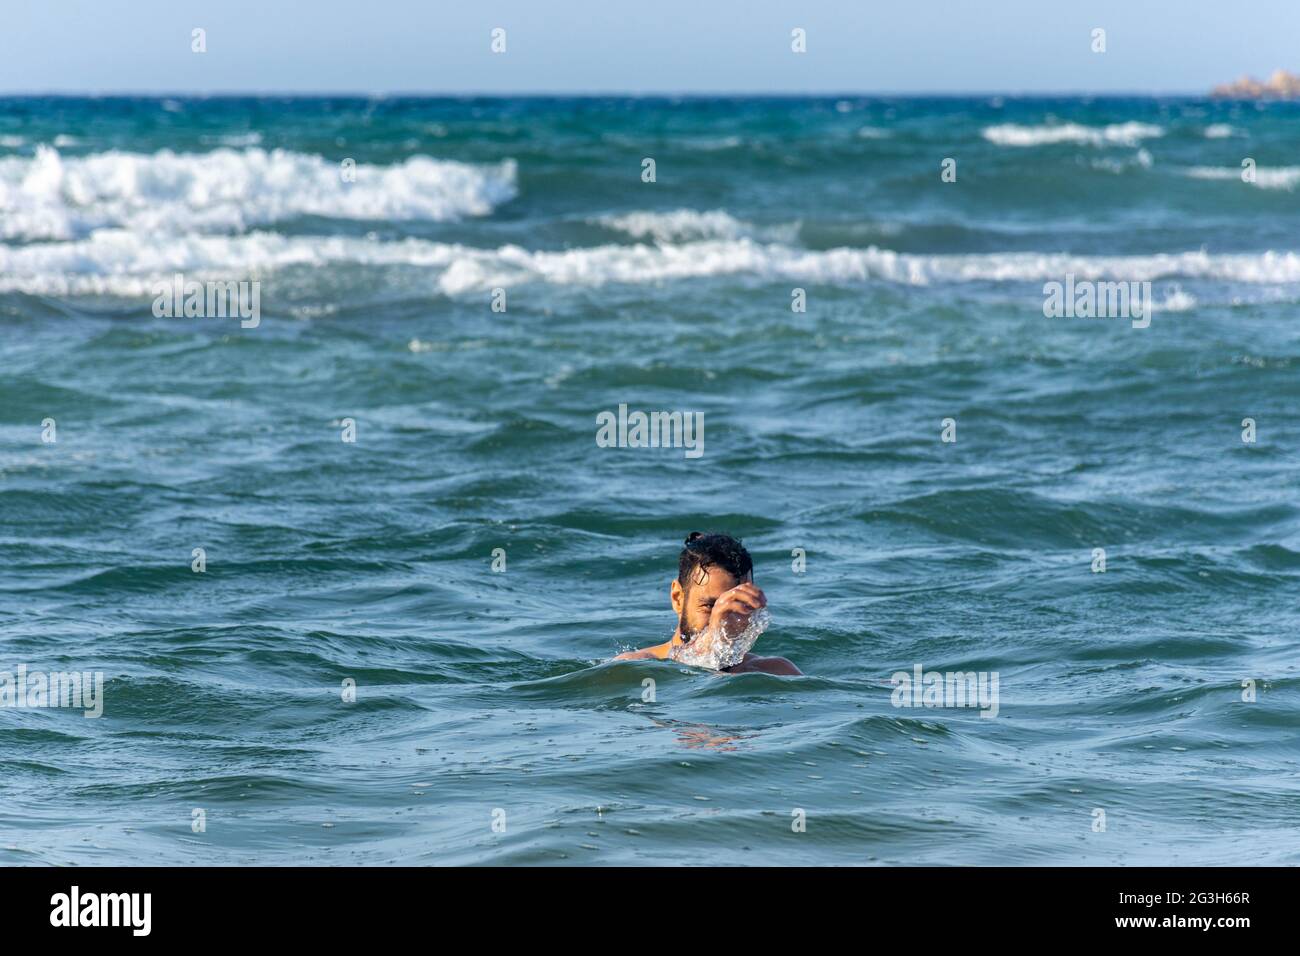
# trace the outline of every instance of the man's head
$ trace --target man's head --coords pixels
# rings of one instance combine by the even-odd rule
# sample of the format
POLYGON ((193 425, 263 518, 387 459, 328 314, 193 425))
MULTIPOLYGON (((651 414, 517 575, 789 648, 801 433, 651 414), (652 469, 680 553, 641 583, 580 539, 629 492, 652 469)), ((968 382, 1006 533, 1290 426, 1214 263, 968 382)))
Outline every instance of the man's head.
POLYGON ((687 538, 679 557, 679 574, 672 584, 670 591, 673 608, 679 614, 679 629, 683 639, 690 640, 708 628, 714 604, 721 595, 742 583, 752 580, 753 563, 750 554, 738 540, 726 534, 693 532, 687 538))

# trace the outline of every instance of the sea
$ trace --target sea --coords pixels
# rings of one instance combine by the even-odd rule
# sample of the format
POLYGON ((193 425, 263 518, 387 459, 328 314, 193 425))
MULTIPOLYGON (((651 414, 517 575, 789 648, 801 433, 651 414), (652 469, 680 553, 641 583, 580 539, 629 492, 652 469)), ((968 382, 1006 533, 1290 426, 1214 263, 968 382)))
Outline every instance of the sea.
POLYGON ((1171 97, 18 97, 0 98, 0 865, 1186 865, 1300 864, 1300 104, 1171 97), (683 538, 698 529, 742 538, 771 617, 754 653, 788 657, 804 675, 725 674, 672 661, 610 662, 615 653, 665 641, 677 623, 668 598, 683 538), (1064 288, 1096 305, 1054 310, 1064 288), (653 427, 599 429, 618 416, 653 427))

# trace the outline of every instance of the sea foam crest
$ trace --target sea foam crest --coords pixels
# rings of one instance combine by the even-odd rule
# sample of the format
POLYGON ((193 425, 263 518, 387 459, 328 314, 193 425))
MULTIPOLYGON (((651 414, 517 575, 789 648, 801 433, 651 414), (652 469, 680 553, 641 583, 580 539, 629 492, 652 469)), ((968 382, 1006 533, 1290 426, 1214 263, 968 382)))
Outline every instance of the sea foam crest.
POLYGON ((1039 125, 1001 124, 984 128, 981 133, 986 140, 1000 146, 1021 148, 1064 143, 1071 143, 1095 146, 1137 146, 1145 139, 1163 136, 1165 131, 1160 126, 1134 121, 1095 127, 1074 123, 1039 125))
POLYGON ((0 290, 42 294, 147 295, 153 283, 181 271, 191 278, 262 275, 285 269, 332 267, 413 267, 403 281, 414 289, 457 297, 528 282, 565 286, 597 286, 607 283, 640 284, 721 276, 845 283, 884 281, 910 285, 1058 281, 1069 273, 1081 280, 1148 281, 1179 278, 1266 284, 1300 283, 1300 252, 1211 253, 1201 250, 1145 255, 1104 256, 1013 252, 930 255, 908 254, 876 247, 808 250, 750 240, 707 240, 677 244, 616 244, 561 250, 532 251, 513 244, 490 249, 412 238, 384 242, 370 237, 288 236, 265 231, 235 236, 146 236, 124 230, 102 230, 78 241, 0 245, 0 290))
POLYGON ((177 153, 165 150, 150 154, 109 151, 82 157, 64 157, 53 147, 41 145, 33 157, 11 156, 0 159, 0 238, 26 240, 79 238, 98 228, 119 227, 140 233, 239 233, 252 227, 307 215, 353 220, 413 220, 446 221, 485 215, 516 196, 516 167, 512 160, 485 167, 417 155, 390 166, 356 164, 354 181, 345 181, 341 164, 315 155, 279 150, 219 148, 207 153, 177 153))
POLYGON ((637 211, 621 214, 596 217, 592 222, 605 228, 625 234, 635 239, 652 239, 657 242, 710 238, 734 239, 751 234, 753 228, 721 210, 701 211, 686 208, 668 211, 637 211))
MULTIPOLYGON (((1260 188, 1292 191, 1300 182, 1300 166, 1283 166, 1279 167, 1255 167, 1253 185, 1260 188)), ((1185 173, 1188 177, 1197 179, 1242 182, 1243 169, 1239 167, 1189 167, 1185 173)))
POLYGON ((662 244, 692 240, 749 238, 789 242, 797 237, 801 223, 795 222, 759 226, 736 218, 722 210, 696 210, 684 208, 668 211, 646 211, 642 210, 596 217, 587 221, 609 230, 621 233, 637 240, 650 240, 662 244))
POLYGON ((1215 139, 1230 138, 1234 136, 1240 135, 1240 131, 1229 124, 1223 123, 1213 123, 1203 129, 1203 136, 1208 139, 1215 139))
POLYGON ((455 296, 533 280, 560 285, 639 283, 730 275, 839 283, 881 280, 911 285, 976 282, 1045 282, 1073 273, 1079 279, 1141 281, 1180 277, 1258 283, 1287 283, 1300 281, 1300 254, 1293 252, 1211 254, 1202 250, 1165 254, 1121 256, 1088 256, 1023 252, 935 255, 907 254, 877 247, 806 250, 745 240, 705 241, 675 245, 605 246, 570 250, 533 252, 515 246, 489 250, 462 248, 437 280, 442 291, 455 296))

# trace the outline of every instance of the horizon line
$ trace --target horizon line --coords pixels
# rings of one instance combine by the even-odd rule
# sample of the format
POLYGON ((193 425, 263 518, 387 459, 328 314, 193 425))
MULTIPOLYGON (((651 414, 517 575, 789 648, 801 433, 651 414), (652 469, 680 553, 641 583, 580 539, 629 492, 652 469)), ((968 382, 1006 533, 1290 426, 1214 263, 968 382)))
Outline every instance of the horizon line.
MULTIPOLYGON (((952 90, 864 91, 827 90, 823 91, 738 90, 646 91, 613 90, 595 91, 512 91, 352 90, 279 90, 275 89, 239 90, 173 91, 115 89, 107 90, 0 90, 0 98, 46 97, 117 98, 243 98, 252 97, 355 98, 359 99, 394 98, 464 99, 471 98, 565 98, 574 99, 627 98, 779 98, 802 99, 847 97, 868 98, 976 98, 999 97, 1026 98, 1046 97, 1141 98, 1174 97, 1254 101, 1265 98, 1216 96, 1210 90, 1097 90, 1075 89, 1045 90, 991 90, 957 91, 952 90)), ((1286 102, 1281 97, 1268 100, 1286 102)))
POLYGON ((1300 103, 1280 96, 1229 96, 1198 90, 997 90, 962 92, 946 90, 789 92, 785 91, 696 91, 682 92, 648 91, 635 92, 615 90, 596 92, 547 91, 543 92, 508 92, 500 91, 446 92, 410 90, 391 91, 319 90, 225 90, 169 92, 134 90, 0 90, 0 100, 76 99, 95 100, 227 100, 249 99, 310 100, 548 100, 821 100, 844 99, 875 100, 1046 100, 1050 99, 1133 100, 1156 100, 1167 99, 1220 101, 1224 103, 1300 103))

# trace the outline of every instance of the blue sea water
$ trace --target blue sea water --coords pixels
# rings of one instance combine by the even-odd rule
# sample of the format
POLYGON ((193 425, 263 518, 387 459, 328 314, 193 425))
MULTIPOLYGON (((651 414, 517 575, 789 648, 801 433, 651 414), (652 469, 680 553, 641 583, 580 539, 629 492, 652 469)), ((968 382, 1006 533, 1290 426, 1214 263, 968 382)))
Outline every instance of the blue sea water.
POLYGON ((15 864, 846 864, 1299 863, 1300 403, 1300 106, 1175 99, 813 99, 0 98, 0 672, 103 672, 103 716, 67 709, 0 707, 0 863, 15 864), (664 640, 675 626, 667 595, 682 537, 700 528, 744 537, 774 622, 755 650, 792 658, 807 676, 719 675, 670 663, 608 663, 615 652, 664 640), (1152 322, 1044 316, 1044 284, 1076 280, 1151 282, 1152 322), (618 408, 704 414, 704 452, 599 445, 595 417, 618 408), (154 316, 156 284, 174 278, 258 281, 261 319, 154 316), (915 668, 999 675, 997 717, 966 707, 896 707, 890 677, 915 668))

